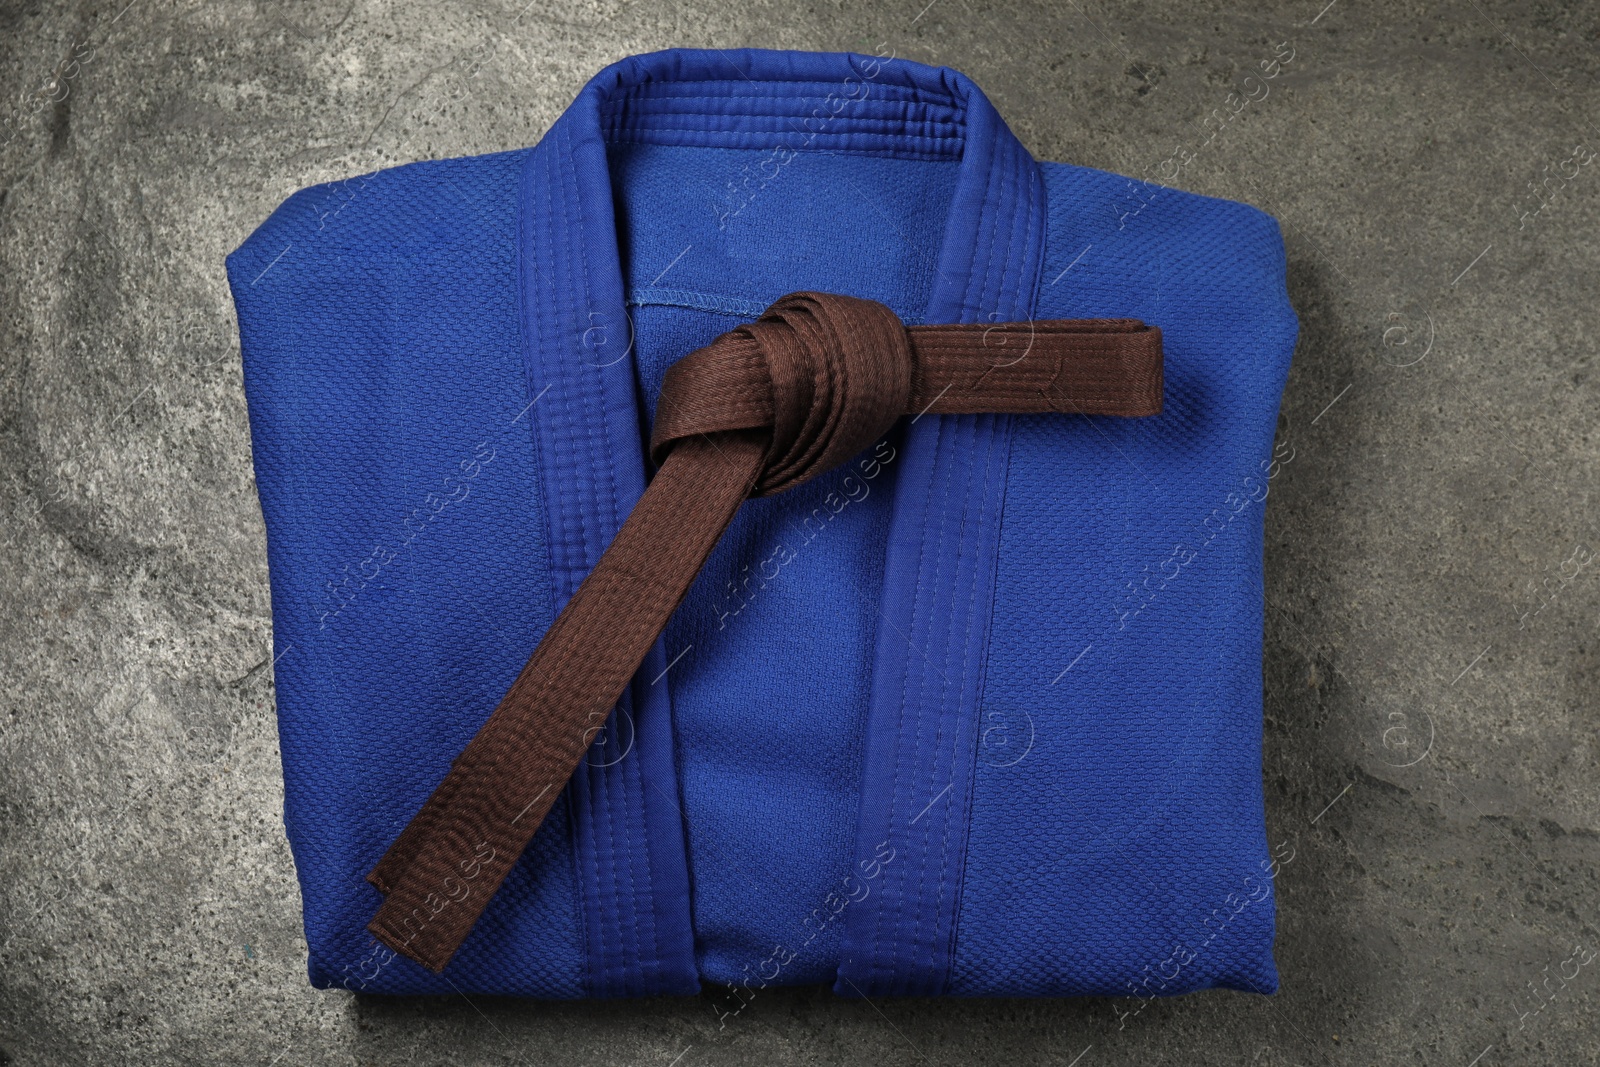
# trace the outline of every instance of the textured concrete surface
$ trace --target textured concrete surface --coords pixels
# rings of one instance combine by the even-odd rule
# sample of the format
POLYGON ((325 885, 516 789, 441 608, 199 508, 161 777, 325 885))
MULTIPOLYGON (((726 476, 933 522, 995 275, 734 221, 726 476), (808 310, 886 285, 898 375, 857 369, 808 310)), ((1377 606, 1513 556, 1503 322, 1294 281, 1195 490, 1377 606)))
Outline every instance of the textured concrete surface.
POLYGON ((1255 5, 917 0, 882 5, 664 0, 222 3, 8 0, 0 5, 0 544, 0 685, 0 1064, 867 1063, 914 1064, 1564 1064, 1600 1062, 1600 798, 1594 718, 1600 689, 1596 332, 1600 10, 1588 5, 1470 0, 1384 4, 1315 0, 1255 5), (1269 500, 1265 766, 1271 838, 1279 853, 1281 993, 1270 999, 1221 992, 1137 1006, 1111 1000, 845 1003, 815 989, 766 993, 722 1032, 708 1001, 556 1005, 464 999, 379 1000, 308 988, 291 859, 281 829, 264 550, 223 257, 293 189, 403 161, 516 148, 534 142, 592 72, 618 56, 671 45, 876 50, 961 68, 982 84, 1033 152, 1252 202, 1282 219, 1303 332, 1281 422, 1287 454, 1269 500))

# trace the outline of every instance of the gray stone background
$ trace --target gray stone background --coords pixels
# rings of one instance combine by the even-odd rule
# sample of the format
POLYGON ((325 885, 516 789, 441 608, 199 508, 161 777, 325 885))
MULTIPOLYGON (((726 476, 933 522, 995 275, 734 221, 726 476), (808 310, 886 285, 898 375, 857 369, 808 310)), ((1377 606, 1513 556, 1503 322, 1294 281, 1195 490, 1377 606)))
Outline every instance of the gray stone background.
POLYGON ((1595 705, 1600 683, 1594 352, 1600 176, 1595 6, 1498 0, 1234 4, 898 0, 892 3, 485 0, 268 2, 6 0, 0 7, 0 545, 0 686, 0 1064, 970 1064, 1568 1064, 1600 1062, 1595 705), (1302 331, 1279 435, 1293 448, 1268 502, 1265 772, 1271 840, 1280 850, 1279 995, 1204 994, 1145 1005, 1107 1000, 840 1002, 819 988, 767 993, 722 1031, 707 1000, 554 1005, 477 998, 386 1000, 308 988, 293 869, 281 826, 264 552, 224 256, 293 189, 406 161, 531 145, 596 69, 625 54, 673 45, 873 51, 885 43, 900 56, 964 69, 982 85, 1036 156, 1119 171, 1262 206, 1282 220, 1302 331), (1260 66, 1286 41, 1294 58, 1264 81, 1260 66))

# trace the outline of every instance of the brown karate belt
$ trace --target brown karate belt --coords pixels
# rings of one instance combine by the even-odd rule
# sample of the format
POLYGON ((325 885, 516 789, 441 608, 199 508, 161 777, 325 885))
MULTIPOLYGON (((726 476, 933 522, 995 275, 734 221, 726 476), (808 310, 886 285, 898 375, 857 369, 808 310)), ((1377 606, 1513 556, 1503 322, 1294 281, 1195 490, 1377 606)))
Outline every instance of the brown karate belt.
POLYGON ((1163 379, 1161 332, 1136 320, 1056 320, 987 325, 905 326, 890 309, 873 301, 822 293, 795 293, 778 300, 757 322, 734 329, 673 365, 665 376, 650 446, 657 473, 601 558, 544 636, 511 688, 421 809, 367 877, 387 897, 367 929, 385 945, 435 971, 444 969, 522 853, 744 499, 782 492, 832 469, 874 443, 904 414, 1047 413, 1142 416, 1161 412, 1163 379))

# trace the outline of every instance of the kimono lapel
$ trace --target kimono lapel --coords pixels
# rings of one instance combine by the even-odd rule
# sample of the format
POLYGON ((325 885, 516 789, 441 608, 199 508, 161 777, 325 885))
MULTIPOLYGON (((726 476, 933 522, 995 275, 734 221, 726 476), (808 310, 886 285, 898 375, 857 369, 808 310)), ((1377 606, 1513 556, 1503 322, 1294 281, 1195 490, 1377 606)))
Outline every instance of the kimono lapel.
MULTIPOLYGON (((877 874, 872 892, 849 911, 836 991, 845 995, 935 995, 945 992, 954 949, 999 535, 1010 447, 1011 415, 918 417, 908 430, 892 515, 870 704, 855 875, 877 874)), ((927 322, 1004 322, 1032 318, 1045 244, 1045 193, 1037 164, 976 86, 961 74, 945 71, 951 92, 965 102, 965 144, 960 177, 943 241, 927 322)))
MULTIPOLYGON (((629 80, 635 61, 630 58, 599 73, 527 157, 522 176, 519 284, 531 416, 545 502, 554 608, 558 614, 596 563, 645 487, 644 456, 612 194, 600 110, 609 95, 629 80)), ((677 795, 668 689, 635 681, 566 790, 589 963, 589 997, 697 992, 687 861, 677 795)), ((640 677, 657 677, 666 665, 659 640, 641 667, 640 677)))
MULTIPOLYGON (((693 81, 701 94, 730 86, 724 138, 745 136, 756 146, 775 139, 772 115, 739 114, 737 90, 744 83, 859 74, 863 64, 955 100, 961 109, 962 167, 942 244, 927 322, 999 322, 1031 317, 1043 251, 1045 200, 1038 167, 975 86, 959 74, 893 60, 784 53, 674 51, 626 59, 597 75, 525 161, 521 187, 520 287, 529 408, 545 497, 554 605, 558 612, 593 566, 645 487, 644 451, 605 137, 621 95, 647 81, 693 81)), ((952 955, 1011 423, 1007 416, 917 418, 906 435, 894 501, 883 589, 877 592, 881 622, 875 654, 856 859, 875 870, 873 892, 849 912, 838 989, 845 994, 943 992, 952 955)), ((650 684, 667 666, 659 641, 567 795, 594 996, 693 991, 698 987, 683 831, 677 796, 667 686, 650 684)), ((908 145, 929 135, 906 121, 902 132, 908 145)), ((838 147, 849 148, 847 131, 829 130, 838 147)))

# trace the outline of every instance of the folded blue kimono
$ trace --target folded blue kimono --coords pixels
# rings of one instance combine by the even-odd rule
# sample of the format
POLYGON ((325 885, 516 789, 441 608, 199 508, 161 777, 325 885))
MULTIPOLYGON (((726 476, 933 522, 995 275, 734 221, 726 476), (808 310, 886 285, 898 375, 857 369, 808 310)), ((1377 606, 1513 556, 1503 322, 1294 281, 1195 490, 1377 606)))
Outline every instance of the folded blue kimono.
POLYGON ((1263 505, 1276 464, 1272 431, 1296 333, 1277 224, 1253 208, 1032 158, 966 77, 883 55, 672 51, 628 58, 599 73, 534 149, 410 165, 295 193, 230 258, 269 562, 286 825, 300 877, 312 984, 386 993, 475 992, 553 998, 695 993, 704 981, 735 987, 735 1006, 769 985, 830 983, 842 995, 1156 996, 1210 987, 1274 991, 1272 862, 1265 837, 1260 765, 1263 505), (667 367, 797 289, 871 298, 911 324, 1126 317, 1159 326, 1165 350, 1165 408, 1159 416, 935 415, 907 419, 855 460, 789 493, 746 502, 530 845, 449 965, 437 975, 373 939, 365 927, 384 898, 365 877, 451 768, 645 490, 650 430, 667 367))

